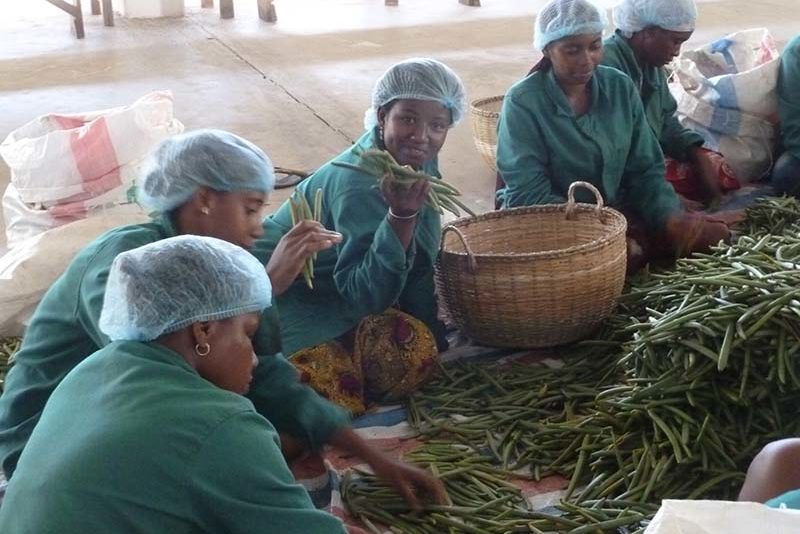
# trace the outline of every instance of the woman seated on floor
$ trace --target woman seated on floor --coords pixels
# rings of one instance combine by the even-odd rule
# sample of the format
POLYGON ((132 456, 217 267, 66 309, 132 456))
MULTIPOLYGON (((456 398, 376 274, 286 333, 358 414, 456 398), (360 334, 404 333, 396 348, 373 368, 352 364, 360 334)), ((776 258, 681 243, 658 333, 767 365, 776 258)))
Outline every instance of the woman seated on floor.
MULTIPOLYGON (((430 185, 422 180, 410 187, 397 187, 363 172, 334 165, 337 161, 357 165, 360 151, 377 148, 388 151, 397 162, 440 178, 436 159, 450 128, 462 118, 466 102, 461 79, 446 65, 431 59, 411 59, 392 66, 377 80, 365 121, 366 131, 358 141, 299 185, 295 195, 302 195, 313 207, 317 190, 322 190, 322 225, 343 235, 342 243, 319 254, 314 264, 313 290, 300 278, 278 300, 284 349, 305 380, 320 393, 355 414, 364 411, 366 399, 381 400, 396 399, 416 389, 435 367, 437 353, 447 346, 444 327, 437 317, 433 272, 441 234, 441 220, 437 211, 425 205, 430 185)), ((290 205, 285 202, 264 227, 276 239, 293 228, 290 205)))
POLYGON ((785 151, 778 159, 772 172, 771 182, 777 193, 800 196, 800 34, 789 42, 782 53, 780 65, 778 84, 778 106, 782 136, 782 143, 785 151))
MULTIPOLYGON (((19 457, 37 423, 49 396, 69 372, 89 355, 109 344, 109 336, 98 327, 111 264, 120 253, 181 234, 206 235, 248 248, 263 234, 263 209, 274 182, 273 166, 260 148, 231 133, 215 130, 200 130, 167 139, 156 148, 140 186, 140 202, 160 214, 152 222, 121 227, 106 233, 82 250, 44 296, 32 318, 15 361, 6 378, 5 390, 0 399, 0 457, 5 475, 11 480, 19 457)), ((300 383, 296 371, 280 352, 279 324, 272 308, 263 313, 253 344, 260 361, 248 397, 260 414, 267 418, 290 444, 320 449, 326 442, 342 447, 376 467, 389 479, 400 480, 408 478, 407 468, 392 462, 365 444, 350 427, 348 414, 300 383)), ((314 222, 304 222, 283 236, 270 257, 260 256, 277 294, 299 275, 307 257, 337 243, 342 237, 314 222)), ((189 271, 184 275, 191 280, 195 275, 189 271)), ((424 478, 424 484, 434 484, 430 478, 424 478)))
MULTIPOLYGON (((76 366, 52 393, 22 455, 0 511, 0 531, 6 534, 29 532, 97 533, 208 532, 249 533, 264 531, 298 534, 344 532, 341 521, 315 508, 304 488, 296 483, 282 455, 276 430, 245 397, 259 362, 251 342, 260 324, 260 314, 271 305, 271 286, 263 265, 248 252, 230 243, 211 237, 175 236, 117 255, 110 270, 98 327, 111 342, 76 366)), ((407 467, 403 475, 426 479, 422 471, 407 467)))
POLYGON ((682 44, 690 38, 695 28, 697 11, 694 0, 624 0, 615 6, 613 13, 617 31, 605 41, 602 64, 618 69, 630 77, 637 88, 643 104, 645 117, 657 138, 666 158, 666 177, 678 193, 692 200, 707 203, 718 201, 723 192, 740 187, 738 182, 720 154, 703 147, 704 139, 700 134, 682 126, 676 116, 677 104, 670 92, 664 67, 680 54, 682 44))
MULTIPOLYGON (((679 255, 705 248, 729 237, 727 225, 684 211, 676 193, 664 178, 664 158, 656 138, 646 120, 640 98, 631 79, 616 69, 599 65, 603 55, 602 32, 606 22, 603 14, 587 0, 552 0, 540 11, 536 21, 534 45, 543 51, 544 57, 528 76, 511 87, 505 97, 498 125, 497 166, 505 186, 497 192, 504 208, 518 206, 564 202, 569 185, 576 180, 589 181, 601 191, 607 204, 621 209, 629 220, 629 269, 633 270, 644 261, 661 256, 679 255)), ((580 201, 593 202, 592 196, 581 191, 580 201)))
POLYGON ((774 507, 785 506, 789 508, 800 509, 800 439, 795 438, 781 440, 770 443, 755 457, 748 470, 745 482, 739 496, 739 501, 758 502, 774 507))

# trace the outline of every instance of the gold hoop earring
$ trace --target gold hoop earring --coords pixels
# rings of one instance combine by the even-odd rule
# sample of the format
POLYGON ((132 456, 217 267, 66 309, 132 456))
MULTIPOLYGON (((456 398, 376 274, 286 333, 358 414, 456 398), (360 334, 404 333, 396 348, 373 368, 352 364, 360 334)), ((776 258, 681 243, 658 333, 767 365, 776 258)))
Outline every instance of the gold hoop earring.
POLYGON ((209 344, 208 343, 205 343, 201 344, 196 344, 194 350, 197 355, 202 357, 207 356, 210 352, 211 348, 209 344))

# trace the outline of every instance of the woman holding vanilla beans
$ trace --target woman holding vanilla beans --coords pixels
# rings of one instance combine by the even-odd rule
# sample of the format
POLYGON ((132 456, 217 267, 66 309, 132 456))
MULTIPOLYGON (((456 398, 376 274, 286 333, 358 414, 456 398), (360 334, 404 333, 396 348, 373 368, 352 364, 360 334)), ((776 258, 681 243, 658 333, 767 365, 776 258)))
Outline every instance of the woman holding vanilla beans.
POLYGON ((299 185, 295 194, 265 224, 267 242, 273 243, 303 219, 316 218, 327 228, 343 235, 342 243, 321 253, 290 288, 277 298, 284 349, 305 380, 324 396, 355 413, 363 411, 368 400, 389 400, 408 395, 428 377, 436 362, 438 351, 446 347, 444 327, 437 317, 433 270, 441 234, 440 207, 453 209, 456 191, 439 180, 437 157, 451 127, 461 119, 465 106, 463 83, 446 65, 432 59, 410 59, 394 65, 377 81, 365 120, 366 132, 356 143, 299 185))

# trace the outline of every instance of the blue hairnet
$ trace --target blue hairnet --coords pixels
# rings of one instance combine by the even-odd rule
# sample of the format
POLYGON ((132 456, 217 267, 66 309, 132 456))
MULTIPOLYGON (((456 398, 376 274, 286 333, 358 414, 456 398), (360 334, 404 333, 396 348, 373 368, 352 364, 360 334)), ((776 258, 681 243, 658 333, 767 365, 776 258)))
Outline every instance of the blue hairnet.
POLYGON ((264 266, 253 256, 240 247, 219 239, 192 235, 184 235, 163 240, 119 254, 111 265, 98 327, 113 341, 122 340, 149 341, 197 322, 220 320, 252 312, 259 312, 271 306, 271 285, 264 266))
POLYGON ((458 75, 446 65, 433 59, 423 58, 412 58, 398 63, 389 68, 376 83, 372 93, 371 107, 365 113, 364 125, 369 131, 378 124, 377 112, 379 108, 397 99, 409 99, 439 102, 450 110, 453 125, 459 122, 464 114, 466 105, 464 85, 458 75))
POLYGON ((267 155, 259 148, 250 142, 232 133, 220 130, 202 129, 171 137, 160 143, 154 150, 147 161, 137 195, 139 202, 147 208, 161 212, 168 212, 186 203, 198 189, 204 186, 217 191, 250 191, 269 192, 273 189, 275 179, 273 166, 267 155))
POLYGON ((694 0, 624 0, 613 8, 613 17, 616 27, 629 36, 648 27, 656 26, 669 31, 682 32, 689 32, 694 31, 697 17, 697 10, 694 0))
POLYGON ((541 51, 552 42, 567 37, 577 35, 602 34, 606 24, 606 18, 604 12, 587 0, 552 0, 539 11, 536 20, 534 34, 534 46, 541 51))

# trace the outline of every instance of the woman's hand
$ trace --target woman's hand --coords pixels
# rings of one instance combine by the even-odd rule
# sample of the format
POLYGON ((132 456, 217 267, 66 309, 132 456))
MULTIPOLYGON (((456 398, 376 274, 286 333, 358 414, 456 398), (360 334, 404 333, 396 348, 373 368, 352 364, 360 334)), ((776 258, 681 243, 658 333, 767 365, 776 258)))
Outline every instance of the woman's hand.
POLYGON ((423 208, 427 200, 430 189, 430 183, 426 180, 418 180, 410 186, 402 185, 392 181, 388 176, 384 176, 380 185, 382 193, 393 214, 402 217, 412 216, 423 208))
POLYGON ((730 237, 730 230, 724 222, 716 221, 699 214, 683 212, 668 219, 665 230, 667 238, 672 244, 677 256, 682 257, 692 252, 708 250, 712 246, 716 245, 721 241, 727 241, 730 237))
POLYGON ((367 442, 357 434, 349 427, 343 427, 329 439, 330 444, 359 457, 368 464, 376 475, 396 489, 406 501, 412 509, 419 509, 421 497, 425 497, 436 504, 447 504, 447 494, 443 483, 424 470, 418 468, 390 457, 367 442))
POLYGON ((421 509, 420 501, 427 501, 437 504, 447 504, 447 494, 443 483, 426 471, 419 468, 381 454, 371 460, 370 465, 374 473, 385 482, 394 487, 412 509, 417 510, 421 509))
POLYGON ((269 260, 266 268, 272 284, 273 294, 279 295, 286 291, 301 273, 307 259, 314 254, 332 247, 342 241, 342 235, 336 232, 325 229, 320 223, 314 221, 306 220, 297 224, 282 237, 269 260))

